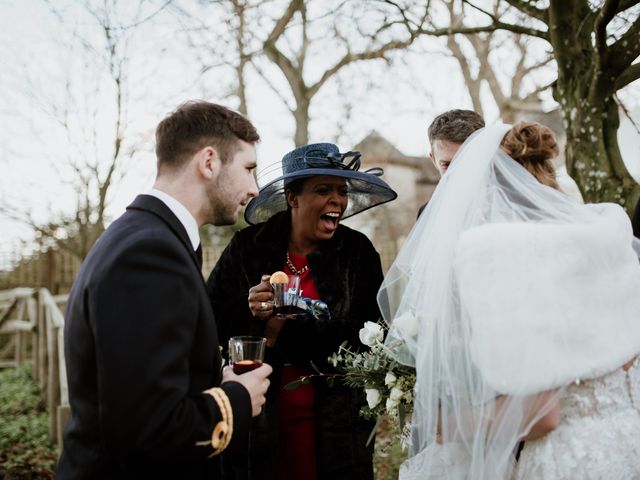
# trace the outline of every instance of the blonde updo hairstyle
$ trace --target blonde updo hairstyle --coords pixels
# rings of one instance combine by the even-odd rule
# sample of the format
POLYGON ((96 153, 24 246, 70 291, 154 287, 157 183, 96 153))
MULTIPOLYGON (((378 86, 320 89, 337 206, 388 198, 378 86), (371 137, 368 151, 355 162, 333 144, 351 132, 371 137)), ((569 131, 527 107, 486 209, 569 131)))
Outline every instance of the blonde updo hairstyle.
POLYGON ((523 166, 541 183, 555 189, 560 190, 559 186, 556 180, 556 173, 553 161, 559 154, 559 149, 556 138, 552 130, 545 126, 535 122, 519 122, 512 127, 504 137, 501 143, 502 150, 523 166))

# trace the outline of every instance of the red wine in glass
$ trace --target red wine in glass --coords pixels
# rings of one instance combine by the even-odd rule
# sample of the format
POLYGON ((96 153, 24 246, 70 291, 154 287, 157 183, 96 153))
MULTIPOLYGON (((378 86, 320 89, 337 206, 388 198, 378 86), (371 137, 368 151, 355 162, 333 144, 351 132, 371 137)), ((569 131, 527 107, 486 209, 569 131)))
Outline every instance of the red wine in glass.
POLYGON ((247 372, 251 371, 262 366, 262 362, 255 360, 241 360, 233 364, 233 370, 235 374, 240 375, 247 372))
POLYGON ((274 313, 277 315, 290 318, 291 317, 295 317, 298 310, 296 306, 292 305, 282 305, 284 306, 276 307, 274 309, 274 313))

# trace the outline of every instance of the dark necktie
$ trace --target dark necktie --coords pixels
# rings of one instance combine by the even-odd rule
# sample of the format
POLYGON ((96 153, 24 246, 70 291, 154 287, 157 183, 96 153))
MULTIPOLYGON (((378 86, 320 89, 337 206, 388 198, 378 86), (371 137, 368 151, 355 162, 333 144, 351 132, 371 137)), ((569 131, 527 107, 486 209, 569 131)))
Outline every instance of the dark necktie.
POLYGON ((200 243, 195 251, 195 252, 198 262, 200 269, 202 269, 203 262, 202 247, 200 243))

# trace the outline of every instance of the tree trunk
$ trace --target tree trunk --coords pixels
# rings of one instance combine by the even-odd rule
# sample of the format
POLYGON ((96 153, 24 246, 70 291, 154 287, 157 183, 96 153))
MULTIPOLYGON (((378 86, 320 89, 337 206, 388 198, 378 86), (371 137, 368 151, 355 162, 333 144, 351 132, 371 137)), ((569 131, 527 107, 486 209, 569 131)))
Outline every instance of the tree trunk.
POLYGON ((632 212, 640 195, 640 187, 630 175, 623 163, 617 139, 619 120, 618 106, 615 101, 615 83, 609 78, 604 78, 602 65, 606 63, 592 38, 594 17, 583 2, 572 0, 563 0, 550 3, 550 39, 558 67, 558 78, 554 88, 554 96, 562 108, 567 140, 565 152, 568 172, 576 182, 586 202, 615 202, 625 207, 628 213, 632 212))
POLYGON ((296 148, 309 143, 309 134, 308 130, 309 124, 309 114, 310 100, 305 97, 299 99, 296 95, 296 108, 294 112, 295 126, 295 135, 294 139, 296 148))
POLYGON ((626 208, 631 214, 640 195, 640 187, 630 175, 623 163, 617 140, 617 132, 619 124, 618 106, 612 99, 613 91, 607 94, 590 99, 566 100, 567 108, 563 109, 567 138, 566 153, 567 169, 578 185, 586 202, 615 202, 626 208))
POLYGON ((235 38, 238 57, 238 62, 235 67, 238 84, 236 91, 239 101, 238 111, 245 116, 248 116, 248 112, 246 92, 245 71, 250 58, 245 51, 245 27, 246 19, 245 15, 246 3, 242 1, 234 0, 232 3, 233 12, 238 21, 237 29, 235 32, 235 38))

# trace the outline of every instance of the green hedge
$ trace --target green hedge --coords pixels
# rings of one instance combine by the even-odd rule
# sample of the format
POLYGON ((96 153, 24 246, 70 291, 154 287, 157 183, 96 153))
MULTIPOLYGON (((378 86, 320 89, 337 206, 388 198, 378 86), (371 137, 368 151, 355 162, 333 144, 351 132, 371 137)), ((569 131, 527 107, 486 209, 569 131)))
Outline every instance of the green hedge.
POLYGON ((0 479, 4 480, 41 479, 48 479, 53 477, 58 454, 55 447, 49 442, 48 425, 48 416, 35 384, 32 379, 30 366, 0 370, 0 479))

